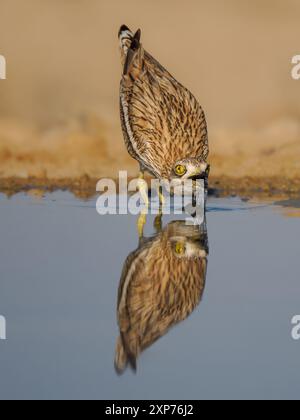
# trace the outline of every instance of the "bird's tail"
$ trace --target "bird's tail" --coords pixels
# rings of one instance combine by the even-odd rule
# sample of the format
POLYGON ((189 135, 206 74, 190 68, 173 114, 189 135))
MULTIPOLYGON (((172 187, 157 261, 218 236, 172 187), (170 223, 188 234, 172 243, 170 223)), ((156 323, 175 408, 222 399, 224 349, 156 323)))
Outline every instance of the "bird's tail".
POLYGON ((138 75, 143 66, 144 51, 140 42, 141 36, 141 30, 138 30, 134 35, 131 31, 127 26, 123 25, 119 31, 119 38, 121 54, 121 58, 123 67, 123 76, 131 75, 131 77, 135 79, 138 75))
MULTIPOLYGON (((128 365, 129 364, 131 368, 135 373, 137 369, 136 358, 137 356, 130 350, 126 343, 124 336, 122 334, 118 337, 117 341, 115 357, 115 363, 114 363, 117 374, 121 375, 125 370, 128 365)), ((136 344, 135 341, 134 344, 136 344)))
POLYGON ((118 36, 120 44, 120 48, 122 57, 125 58, 127 55, 128 50, 132 42, 133 37, 134 35, 131 31, 126 25, 122 25, 119 31, 118 36))
POLYGON ((128 359, 121 337, 118 337, 117 342, 115 356, 115 368, 116 372, 120 375, 124 372, 126 368, 128 363, 128 359))

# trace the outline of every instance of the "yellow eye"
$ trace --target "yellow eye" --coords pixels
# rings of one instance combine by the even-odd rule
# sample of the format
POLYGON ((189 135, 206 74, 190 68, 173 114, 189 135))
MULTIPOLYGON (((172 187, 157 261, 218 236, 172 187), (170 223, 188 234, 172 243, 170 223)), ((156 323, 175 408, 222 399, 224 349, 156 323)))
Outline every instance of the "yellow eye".
POLYGON ((184 254, 185 250, 185 247, 183 243, 179 242, 177 242, 175 246, 175 253, 179 255, 180 255, 184 254))
POLYGON ((181 176, 183 176, 186 172, 186 167, 183 165, 178 165, 175 167, 175 171, 176 175, 181 176))

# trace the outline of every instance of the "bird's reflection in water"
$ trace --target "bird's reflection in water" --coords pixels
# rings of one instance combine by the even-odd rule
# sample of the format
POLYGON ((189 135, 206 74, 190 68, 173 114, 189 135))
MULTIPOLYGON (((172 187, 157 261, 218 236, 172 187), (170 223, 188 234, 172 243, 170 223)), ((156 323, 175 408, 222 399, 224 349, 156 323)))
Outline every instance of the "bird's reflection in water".
POLYGON ((136 371, 136 361, 140 354, 158 339, 167 333, 170 328, 188 317, 201 301, 205 286, 207 268, 208 242, 206 224, 199 226, 188 225, 183 221, 170 222, 164 229, 159 229, 154 237, 148 238, 141 238, 138 249, 130 254, 125 261, 119 287, 117 314, 120 332, 116 345, 115 368, 119 375, 129 366, 136 371))

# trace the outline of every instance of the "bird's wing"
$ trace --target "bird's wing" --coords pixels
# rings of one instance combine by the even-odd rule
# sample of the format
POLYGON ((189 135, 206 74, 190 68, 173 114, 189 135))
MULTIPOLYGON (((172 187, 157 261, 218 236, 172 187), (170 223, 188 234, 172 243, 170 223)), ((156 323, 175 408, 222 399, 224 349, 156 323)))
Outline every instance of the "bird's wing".
POLYGON ((207 159, 208 155, 208 141, 206 120, 203 110, 193 95, 184 87, 163 67, 148 53, 144 49, 140 42, 141 34, 139 30, 135 35, 126 27, 122 27, 119 35, 120 39, 123 72, 120 95, 121 101, 121 113, 123 117, 123 124, 129 141, 134 152, 139 158, 140 162, 156 176, 168 176, 173 164, 178 160, 189 157, 207 159))
POLYGON ((145 261, 147 258, 148 251, 151 244, 151 239, 140 248, 130 254, 125 261, 121 276, 118 293, 118 308, 117 306, 118 321, 120 332, 120 336, 117 343, 115 363, 117 371, 122 372, 128 362, 134 370, 136 366, 136 359, 140 352, 141 328, 142 320, 142 316, 136 316, 143 313, 143 307, 136 308, 133 302, 143 301, 143 296, 146 294, 150 300, 151 288, 151 279, 145 278, 145 261))

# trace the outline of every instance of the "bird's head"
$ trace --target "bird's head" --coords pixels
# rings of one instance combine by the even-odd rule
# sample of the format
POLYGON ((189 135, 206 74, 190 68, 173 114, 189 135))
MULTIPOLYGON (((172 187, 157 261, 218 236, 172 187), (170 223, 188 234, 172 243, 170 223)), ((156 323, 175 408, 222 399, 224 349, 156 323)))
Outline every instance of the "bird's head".
POLYGON ((171 178, 184 181, 189 179, 195 181, 199 179, 207 180, 209 174, 210 168, 209 164, 202 160, 194 158, 186 158, 188 159, 183 159, 175 163, 172 170, 171 178))
POLYGON ((172 249, 173 253, 177 258, 183 259, 199 259, 206 258, 209 253, 208 239, 206 231, 201 231, 200 227, 196 225, 189 225, 182 221, 176 221, 169 224, 166 229, 167 229, 168 239, 172 249))

